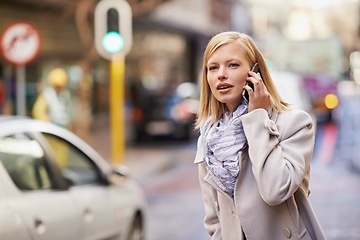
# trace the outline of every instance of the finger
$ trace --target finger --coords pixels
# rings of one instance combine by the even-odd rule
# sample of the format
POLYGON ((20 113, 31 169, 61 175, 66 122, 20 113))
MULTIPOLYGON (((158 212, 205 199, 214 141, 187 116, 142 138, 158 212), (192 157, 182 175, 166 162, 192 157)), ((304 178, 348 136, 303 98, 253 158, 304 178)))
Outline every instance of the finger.
POLYGON ((253 89, 248 85, 244 85, 243 89, 247 90, 249 93, 249 91, 253 91, 253 89))
POLYGON ((254 91, 250 86, 246 85, 242 88, 245 89, 245 92, 246 90, 249 96, 249 98, 252 98, 254 94, 254 91))
POLYGON ((263 82, 260 80, 257 80, 253 81, 254 86, 254 90, 256 93, 260 93, 263 92, 264 86, 263 82))
POLYGON ((258 75, 258 74, 251 71, 250 70, 247 80, 254 84, 254 89, 256 92, 258 88, 260 90, 262 86, 261 87, 261 83, 263 83, 263 82, 260 75, 258 75))
POLYGON ((256 79, 257 80, 262 80, 261 77, 260 73, 256 73, 252 71, 249 71, 250 78, 251 77, 252 77, 256 79))

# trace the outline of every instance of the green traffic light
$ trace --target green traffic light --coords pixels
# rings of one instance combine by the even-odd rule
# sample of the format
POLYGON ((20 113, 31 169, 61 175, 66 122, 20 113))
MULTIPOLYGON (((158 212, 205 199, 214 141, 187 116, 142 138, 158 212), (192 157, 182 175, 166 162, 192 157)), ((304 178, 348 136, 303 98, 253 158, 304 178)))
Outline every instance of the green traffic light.
POLYGON ((115 53, 121 50, 124 46, 124 39, 118 32, 112 31, 110 32, 109 32, 103 37, 102 42, 103 46, 105 50, 111 53, 115 53))

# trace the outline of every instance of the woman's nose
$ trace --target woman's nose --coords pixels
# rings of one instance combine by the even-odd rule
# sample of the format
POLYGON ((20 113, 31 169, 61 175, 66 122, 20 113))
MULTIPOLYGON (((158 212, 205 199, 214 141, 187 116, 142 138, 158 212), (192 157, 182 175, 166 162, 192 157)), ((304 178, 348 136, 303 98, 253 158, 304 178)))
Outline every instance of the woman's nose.
POLYGON ((225 68, 220 67, 218 73, 218 79, 220 80, 228 78, 227 77, 226 71, 225 68))

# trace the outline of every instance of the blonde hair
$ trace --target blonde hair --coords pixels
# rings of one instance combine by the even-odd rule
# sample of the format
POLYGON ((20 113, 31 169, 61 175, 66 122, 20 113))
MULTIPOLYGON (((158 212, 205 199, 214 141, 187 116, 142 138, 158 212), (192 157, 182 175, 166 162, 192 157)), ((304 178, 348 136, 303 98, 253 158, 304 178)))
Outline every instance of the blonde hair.
POLYGON ((271 77, 264 58, 258 49, 251 37, 246 34, 237 32, 228 31, 220 33, 211 38, 204 53, 203 59, 200 104, 200 109, 197 120, 195 124, 196 128, 199 128, 206 120, 210 115, 212 118, 212 123, 214 123, 221 118, 225 110, 225 104, 218 101, 212 94, 207 81, 207 63, 214 52, 220 47, 234 41, 239 41, 244 49, 246 54, 246 59, 252 67, 256 62, 259 67, 263 81, 270 95, 271 107, 277 111, 281 112, 289 109, 290 105, 282 100, 271 77))

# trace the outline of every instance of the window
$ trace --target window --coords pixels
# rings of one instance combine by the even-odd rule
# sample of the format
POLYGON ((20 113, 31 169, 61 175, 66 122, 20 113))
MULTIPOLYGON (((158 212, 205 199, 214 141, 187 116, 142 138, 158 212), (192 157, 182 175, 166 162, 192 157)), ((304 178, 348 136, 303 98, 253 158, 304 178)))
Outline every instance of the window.
POLYGON ((49 134, 44 134, 45 138, 49 144, 54 154, 55 159, 57 164, 60 169, 62 176, 69 182, 71 186, 75 186, 91 184, 98 184, 100 181, 98 170, 93 162, 82 152, 74 146, 65 140, 53 135, 49 134))
POLYGON ((44 157, 44 152, 39 143, 31 139, 24 134, 16 134, 0 138, 0 160, 15 184, 20 190, 32 190, 51 189, 54 185, 51 180, 48 167, 44 157))

